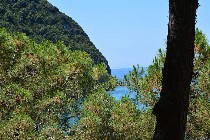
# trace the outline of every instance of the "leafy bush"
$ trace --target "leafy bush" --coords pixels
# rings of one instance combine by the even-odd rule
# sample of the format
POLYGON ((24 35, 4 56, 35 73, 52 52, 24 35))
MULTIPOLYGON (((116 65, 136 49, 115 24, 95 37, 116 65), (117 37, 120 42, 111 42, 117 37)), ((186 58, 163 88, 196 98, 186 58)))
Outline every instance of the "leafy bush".
POLYGON ((70 127, 67 114, 76 114, 75 104, 80 100, 91 93, 95 87, 95 83, 93 77, 93 64, 91 59, 87 53, 79 51, 71 51, 64 45, 60 42, 53 44, 47 41, 40 44, 37 44, 32 40, 23 34, 10 34, 5 31, 5 29, 0 29, 0 98, 0 139, 12 139, 17 135, 17 139, 27 139, 36 135, 46 134, 49 130, 63 133, 70 127), (65 118, 67 119, 60 119, 65 118))

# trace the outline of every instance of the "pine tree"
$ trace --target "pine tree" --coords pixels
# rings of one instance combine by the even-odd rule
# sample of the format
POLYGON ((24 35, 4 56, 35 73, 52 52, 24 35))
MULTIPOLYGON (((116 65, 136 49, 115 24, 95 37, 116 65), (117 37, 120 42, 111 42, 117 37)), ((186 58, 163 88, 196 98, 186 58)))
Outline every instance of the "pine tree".
POLYGON ((157 122, 155 132, 153 138, 155 140, 175 140, 183 140, 185 136, 186 125, 188 108, 189 104, 189 99, 190 85, 192 77, 193 69, 194 48, 195 28, 196 10, 198 6, 198 0, 169 0, 169 22, 168 27, 167 48, 166 59, 163 70, 162 89, 160 94, 160 98, 158 102, 153 109, 153 113, 155 114, 157 122))

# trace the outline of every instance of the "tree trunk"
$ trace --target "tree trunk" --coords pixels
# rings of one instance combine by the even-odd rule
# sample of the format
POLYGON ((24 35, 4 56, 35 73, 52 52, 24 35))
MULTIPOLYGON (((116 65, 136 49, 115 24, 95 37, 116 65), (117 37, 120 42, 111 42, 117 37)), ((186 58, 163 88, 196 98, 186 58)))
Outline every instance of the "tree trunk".
POLYGON ((198 0, 169 0, 169 21, 168 28, 167 45, 167 49, 166 58, 163 70, 162 89, 160 96, 160 99, 153 109, 153 113, 156 117, 157 122, 153 140, 184 140, 185 136, 186 125, 188 108, 189 104, 189 99, 190 85, 192 77, 193 69, 194 47, 195 28, 196 10, 198 6, 198 0))

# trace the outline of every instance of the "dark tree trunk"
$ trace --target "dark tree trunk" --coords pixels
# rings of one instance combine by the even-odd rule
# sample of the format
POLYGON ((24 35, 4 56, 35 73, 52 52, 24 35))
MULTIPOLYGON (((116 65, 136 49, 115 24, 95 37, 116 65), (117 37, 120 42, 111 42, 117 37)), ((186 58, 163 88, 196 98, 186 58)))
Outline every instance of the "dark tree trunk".
POLYGON ((169 21, 168 28, 167 45, 167 49, 166 58, 163 70, 162 89, 160 96, 160 99, 153 109, 153 113, 156 117, 157 122, 153 140, 183 140, 185 136, 186 125, 188 108, 189 104, 189 96, 190 86, 192 75, 193 69, 194 47, 195 28, 196 10, 198 6, 198 0, 169 0, 169 21))

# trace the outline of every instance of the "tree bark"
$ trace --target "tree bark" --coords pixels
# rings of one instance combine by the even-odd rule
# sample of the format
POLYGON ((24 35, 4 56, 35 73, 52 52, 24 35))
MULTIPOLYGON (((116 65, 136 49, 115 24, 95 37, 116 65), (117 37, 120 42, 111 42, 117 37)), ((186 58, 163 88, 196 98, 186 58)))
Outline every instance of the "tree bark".
POLYGON ((196 10, 198 6, 198 0, 169 0, 169 22, 168 26, 167 47, 166 59, 164 64, 163 73, 162 86, 162 90, 160 94, 160 98, 158 102, 153 109, 153 113, 156 117, 156 126, 154 135, 152 140, 184 140, 186 127, 188 107, 189 105, 189 99, 190 85, 192 77, 193 69, 194 47, 195 30, 196 10))

